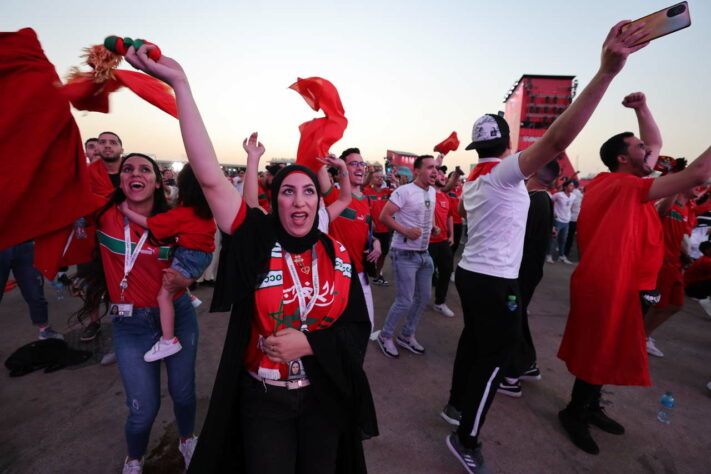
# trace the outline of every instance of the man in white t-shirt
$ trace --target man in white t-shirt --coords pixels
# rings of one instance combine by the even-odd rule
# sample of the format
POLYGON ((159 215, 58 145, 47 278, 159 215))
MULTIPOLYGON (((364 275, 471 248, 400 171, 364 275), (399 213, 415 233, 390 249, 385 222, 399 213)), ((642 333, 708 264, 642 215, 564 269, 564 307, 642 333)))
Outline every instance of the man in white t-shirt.
POLYGON ((568 230, 568 235, 565 247, 565 252, 566 258, 570 257, 572 248, 576 240, 575 237, 577 229, 577 222, 581 207, 583 194, 579 187, 579 180, 573 180, 574 188, 573 192, 574 200, 571 209, 571 215, 568 230))
POLYGON ((565 150, 586 124, 613 79, 622 69, 629 55, 643 46, 632 46, 647 32, 638 24, 622 30, 626 22, 620 22, 611 29, 603 45, 600 68, 574 102, 561 114, 540 139, 524 151, 512 154, 508 125, 499 115, 486 115, 476 120, 473 128, 472 143, 466 148, 478 150, 479 160, 463 189, 460 214, 465 215, 468 223, 468 239, 456 273, 455 283, 462 303, 464 325, 456 355, 449 401, 441 415, 447 421, 459 427, 445 439, 449 449, 470 473, 491 473, 484 462, 479 439, 480 432, 502 376, 502 368, 506 367, 519 342, 521 335, 521 299, 518 281, 529 202, 524 180, 565 150))
POLYGON ((399 335, 395 340, 397 344, 416 354, 424 354, 425 350, 415 339, 416 328, 423 311, 430 298, 434 263, 428 251, 429 238, 434 226, 434 211, 436 200, 434 184, 437 177, 436 160, 430 155, 423 155, 416 159, 414 165, 416 177, 413 182, 399 187, 392 193, 381 214, 380 219, 382 223, 394 231, 390 253, 394 278, 396 285, 396 298, 389 310, 383 327, 377 340, 384 355, 390 358, 397 358, 399 353, 393 341, 394 332, 402 316, 407 314, 406 321, 399 335))
POLYGON ((566 180, 563 185, 563 190, 554 194, 551 199, 553 200, 555 220, 554 218, 554 227, 556 231, 556 239, 551 239, 546 262, 553 263, 552 255, 557 245, 558 251, 558 258, 560 262, 569 264, 573 263, 567 259, 565 252, 565 246, 567 239, 569 223, 571 219, 571 212, 575 197, 573 193, 574 184, 572 180, 566 180))

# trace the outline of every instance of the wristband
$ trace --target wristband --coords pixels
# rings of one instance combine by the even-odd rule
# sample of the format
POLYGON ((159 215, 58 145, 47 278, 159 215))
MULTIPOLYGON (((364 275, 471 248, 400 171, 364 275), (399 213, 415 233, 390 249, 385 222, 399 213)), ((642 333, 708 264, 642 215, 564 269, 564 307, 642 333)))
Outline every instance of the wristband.
POLYGON ((347 169, 346 171, 340 172, 339 175, 341 177, 348 177, 349 175, 349 173, 347 169))

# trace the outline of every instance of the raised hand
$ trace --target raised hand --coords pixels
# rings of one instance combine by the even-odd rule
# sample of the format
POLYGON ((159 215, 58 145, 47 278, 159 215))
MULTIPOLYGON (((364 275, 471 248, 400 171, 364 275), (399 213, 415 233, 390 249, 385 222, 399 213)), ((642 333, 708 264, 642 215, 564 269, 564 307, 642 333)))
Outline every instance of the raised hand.
POLYGON ((603 44, 600 70, 605 73, 616 75, 624 66, 629 55, 647 46, 648 42, 632 46, 639 40, 649 33, 649 30, 645 28, 645 23, 641 22, 626 28, 623 27, 631 22, 628 20, 624 20, 613 26, 603 44))
POLYGON ((174 87, 180 82, 187 82, 186 76, 182 68, 178 62, 164 55, 156 62, 148 56, 149 51, 155 47, 154 45, 145 44, 140 47, 137 52, 132 45, 126 52, 125 59, 135 68, 140 70, 165 82, 174 87))
POLYGON ((249 137, 244 139, 243 144, 243 148, 247 153, 249 158, 250 157, 259 159, 265 152, 265 148, 262 143, 258 141, 258 132, 253 132, 249 137))
POLYGON ((332 167, 338 169, 341 174, 347 172, 347 167, 345 161, 337 157, 333 154, 330 154, 323 158, 317 158, 318 161, 322 163, 326 166, 332 167))
POLYGON ((625 108, 626 107, 634 109, 638 109, 646 105, 646 98, 643 92, 636 92, 628 95, 623 99, 622 104, 625 108))

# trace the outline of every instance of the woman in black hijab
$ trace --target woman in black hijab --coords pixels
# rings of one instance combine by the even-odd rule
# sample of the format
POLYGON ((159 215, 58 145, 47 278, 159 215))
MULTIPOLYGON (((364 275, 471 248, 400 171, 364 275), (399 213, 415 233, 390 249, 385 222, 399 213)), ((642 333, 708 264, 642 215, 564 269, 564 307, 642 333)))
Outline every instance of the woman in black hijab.
MULTIPOLYGON (((366 472, 361 440, 378 434, 372 398, 362 365, 371 327, 360 285, 352 276, 350 261, 343 245, 318 230, 319 188, 315 174, 298 164, 280 170, 272 184, 272 215, 247 207, 238 191, 225 180, 182 69, 175 61, 164 56, 157 63, 148 57, 145 45, 136 53, 132 47, 126 57, 132 65, 170 84, 175 91, 184 143, 190 161, 221 230, 232 235, 229 249, 223 249, 220 265, 221 276, 212 307, 232 304, 232 313, 207 415, 189 472, 328 473, 366 472)), ((246 153, 261 155, 265 150, 254 133, 245 143, 246 153)))

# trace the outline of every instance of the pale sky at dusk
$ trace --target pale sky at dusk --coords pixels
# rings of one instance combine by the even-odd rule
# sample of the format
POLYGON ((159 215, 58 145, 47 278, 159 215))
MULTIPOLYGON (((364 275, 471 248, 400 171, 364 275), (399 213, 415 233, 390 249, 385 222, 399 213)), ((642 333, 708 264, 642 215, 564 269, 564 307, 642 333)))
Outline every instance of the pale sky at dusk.
MULTIPOLYGON (((577 75, 580 92, 598 68, 601 45, 610 27, 620 19, 635 19, 674 3, 670 1, 523 1, 379 2, 189 1, 111 2, 4 0, 0 6, 0 32, 33 27, 48 57, 62 77, 81 60, 82 48, 101 42, 107 34, 145 38, 159 45, 164 54, 178 60, 184 66, 221 162, 245 163, 242 139, 256 129, 267 150, 265 158, 295 156, 299 138, 298 124, 317 116, 296 92, 287 89, 298 77, 321 76, 331 81, 339 90, 349 124, 344 136, 331 150, 337 154, 347 147, 359 146, 366 160, 382 160, 387 149, 430 154, 434 145, 456 130, 463 145, 445 161, 467 167, 476 160, 476 153, 464 151, 475 117, 505 109, 501 99, 521 74, 577 75)), ((637 132, 634 112, 619 105, 625 94, 640 90, 646 93, 665 140, 663 154, 696 158, 711 142, 708 124, 711 113, 711 95, 708 91, 711 2, 691 1, 692 27, 660 39, 630 58, 586 128, 568 150, 572 162, 585 174, 604 169, 597 155, 600 144, 611 135, 626 130, 637 132)), ((177 121, 125 90, 112 96, 110 114, 74 111, 84 139, 110 129, 122 136, 126 151, 154 153, 160 159, 185 159, 177 121)))

